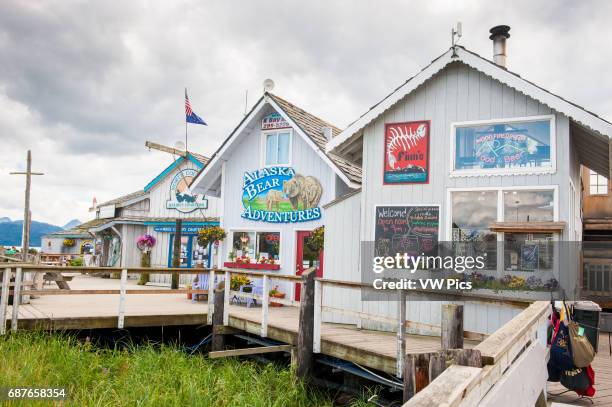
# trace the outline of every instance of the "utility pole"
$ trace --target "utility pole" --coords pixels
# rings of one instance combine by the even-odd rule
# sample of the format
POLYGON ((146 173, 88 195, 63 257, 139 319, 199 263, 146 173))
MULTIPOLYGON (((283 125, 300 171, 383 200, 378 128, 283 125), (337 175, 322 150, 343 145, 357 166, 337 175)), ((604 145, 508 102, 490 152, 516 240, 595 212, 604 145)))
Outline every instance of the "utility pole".
POLYGON ((42 173, 36 172, 32 172, 31 167, 32 162, 31 151, 27 150, 27 163, 25 172, 11 172, 10 175, 25 175, 26 179, 25 198, 22 237, 22 260, 27 262, 27 256, 29 248, 31 218, 30 203, 31 175, 45 175, 42 173))

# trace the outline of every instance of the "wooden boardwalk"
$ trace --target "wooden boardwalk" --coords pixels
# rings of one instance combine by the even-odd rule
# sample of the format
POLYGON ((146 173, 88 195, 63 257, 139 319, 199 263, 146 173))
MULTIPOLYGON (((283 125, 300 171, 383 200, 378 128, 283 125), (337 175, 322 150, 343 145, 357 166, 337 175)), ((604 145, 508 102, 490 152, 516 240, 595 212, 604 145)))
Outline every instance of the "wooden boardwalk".
MULTIPOLYGON (((608 335, 601 333, 599 340, 599 350, 592 365, 595 372, 595 385, 596 393, 592 401, 584 398, 580 398, 575 392, 569 392, 559 396, 549 396, 549 401, 569 404, 579 406, 612 406, 612 356, 610 356, 608 335)), ((568 390, 559 383, 549 383, 548 390, 549 394, 558 394, 566 390, 568 390)))
MULTIPOLYGON (((119 303, 119 295, 86 295, 48 295, 31 300, 31 304, 24 304, 19 307, 19 329, 34 329, 36 326, 61 330, 70 329, 116 328, 119 303)), ((397 338, 395 333, 358 329, 351 325, 323 323, 321 335, 321 353, 393 374, 396 372, 396 346, 397 338)), ((208 307, 206 302, 192 302, 183 294, 150 294, 146 295, 126 295, 125 328, 134 327, 207 324, 208 307)), ((297 345, 298 321, 298 307, 269 307, 268 338, 293 345, 297 345)), ((247 308, 241 305, 230 305, 229 326, 257 335, 261 334, 261 307, 247 308)), ((441 348, 440 338, 431 336, 406 335, 406 353, 421 353, 437 351, 441 348)), ((86 275, 76 275, 71 284, 72 289, 119 289, 119 279, 103 279, 86 275)), ((154 287, 137 286, 133 280, 129 280, 127 289, 154 289, 154 287)), ((479 342, 465 340, 465 348, 471 348, 479 342)), ((7 314, 13 312, 9 306, 7 314)))

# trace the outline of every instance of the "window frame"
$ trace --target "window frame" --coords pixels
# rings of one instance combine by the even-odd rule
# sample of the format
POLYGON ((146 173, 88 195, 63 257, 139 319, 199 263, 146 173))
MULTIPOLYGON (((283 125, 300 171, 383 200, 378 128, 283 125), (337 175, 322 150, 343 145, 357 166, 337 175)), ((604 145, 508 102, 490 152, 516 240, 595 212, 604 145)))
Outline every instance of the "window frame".
POLYGON ((260 164, 261 168, 277 167, 282 166, 287 167, 291 167, 292 163, 292 157, 293 143, 294 133, 292 128, 283 128, 279 129, 261 130, 261 145, 260 164), (280 164, 266 164, 267 158, 267 139, 268 135, 278 134, 281 133, 289 133, 288 158, 288 162, 280 164))
POLYGON ((589 178, 588 187, 589 196, 609 196, 609 190, 610 180, 604 176, 588 168, 589 173, 588 174, 589 178), (599 186, 600 187, 604 186, 603 184, 599 184, 599 177, 603 178, 605 181, 605 192, 601 193, 599 192, 594 193, 591 191, 591 187, 594 186, 599 190, 599 186), (594 184, 591 182, 591 178, 595 175, 596 183, 594 184))
MULTIPOLYGON (((276 228, 257 227, 259 228, 234 228, 229 230, 228 239, 229 246, 228 246, 224 261, 229 261, 229 255, 233 247, 233 242, 235 233, 254 233, 256 240, 258 233, 279 233, 279 247, 278 260, 275 261, 280 265, 283 258, 282 253, 282 244, 284 237, 284 232, 280 229, 276 228)), ((254 246, 255 248, 255 256, 258 256, 258 250, 257 239, 254 246)), ((257 258, 250 259, 255 263, 257 262, 257 258)))
POLYGON ((556 117, 554 114, 544 115, 519 117, 490 119, 470 121, 452 122, 450 128, 450 177, 479 177, 495 175, 502 176, 540 174, 552 174, 556 173, 556 137, 556 117), (505 168, 481 169, 456 169, 456 128, 487 125, 494 124, 528 122, 542 121, 547 119, 550 124, 550 157, 551 165, 548 167, 527 167, 505 168))
MULTIPOLYGON (((448 242, 452 242, 452 192, 468 192, 491 191, 497 191, 497 222, 503 222, 505 216, 504 209, 504 191, 521 191, 553 190, 553 222, 559 222, 559 186, 555 184, 550 185, 524 186, 471 187, 457 187, 447 188, 446 206, 446 238, 448 242)), ((497 241, 503 244, 504 250, 497 253, 497 271, 505 271, 505 232, 495 232, 497 237, 497 241)), ((558 241, 562 238, 562 233, 556 233, 552 232, 553 241, 558 241)), ((558 271, 558 264, 553 264, 553 272, 558 271)))
MULTIPOLYGON (((497 191, 497 222, 503 222, 505 217, 504 208, 504 191, 535 191, 544 190, 553 191, 553 222, 559 222, 559 189, 558 185, 538 185, 536 186, 516 186, 482 187, 457 187, 447 188, 446 221, 446 237, 447 241, 452 241, 452 192, 469 192, 492 191, 497 191)), ((496 232, 498 235, 498 241, 503 241, 503 232, 496 232)))

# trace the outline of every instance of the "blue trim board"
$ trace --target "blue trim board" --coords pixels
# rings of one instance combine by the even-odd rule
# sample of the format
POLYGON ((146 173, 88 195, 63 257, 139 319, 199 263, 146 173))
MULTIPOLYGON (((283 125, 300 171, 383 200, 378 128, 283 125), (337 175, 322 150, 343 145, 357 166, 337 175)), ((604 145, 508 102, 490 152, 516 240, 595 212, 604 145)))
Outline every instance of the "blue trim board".
MULTIPOLYGON (((217 226, 220 224, 219 221, 206 221, 202 222, 183 222, 183 226, 217 226)), ((155 221, 146 221, 145 220, 144 225, 151 226, 165 226, 174 225, 177 223, 174 221, 157 222, 155 221)))
POLYGON ((187 158, 193 163, 200 169, 204 168, 204 164, 202 163, 190 153, 187 153, 187 158))
POLYGON ((164 178, 179 165, 184 161, 184 157, 180 157, 176 160, 164 170, 150 182, 144 187, 144 192, 147 192, 164 178))

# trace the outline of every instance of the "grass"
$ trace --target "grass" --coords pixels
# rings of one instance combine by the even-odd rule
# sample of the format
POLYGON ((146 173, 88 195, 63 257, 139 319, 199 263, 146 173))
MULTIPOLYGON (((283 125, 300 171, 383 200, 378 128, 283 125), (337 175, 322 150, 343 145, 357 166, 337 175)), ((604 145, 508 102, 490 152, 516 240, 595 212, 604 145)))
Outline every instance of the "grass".
MULTIPOLYGON (((307 388, 300 382, 295 380, 291 370, 234 359, 212 360, 199 356, 190 356, 174 347, 168 346, 155 347, 151 345, 132 346, 127 349, 100 349, 69 336, 36 332, 21 332, 0 338, 0 387, 12 386, 45 387, 67 387, 69 398, 63 405, 78 406, 276 406, 331 406, 332 402, 328 396, 316 390, 307 388)), ((51 405, 50 401, 12 401, 11 406, 51 405)), ((367 405, 359 400, 356 405, 367 405)))

